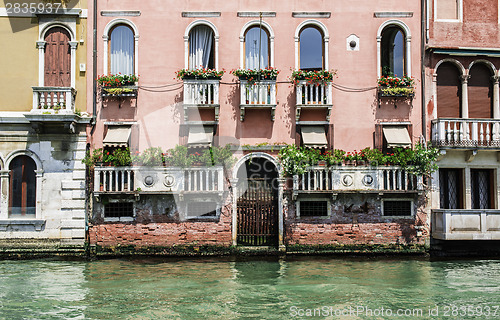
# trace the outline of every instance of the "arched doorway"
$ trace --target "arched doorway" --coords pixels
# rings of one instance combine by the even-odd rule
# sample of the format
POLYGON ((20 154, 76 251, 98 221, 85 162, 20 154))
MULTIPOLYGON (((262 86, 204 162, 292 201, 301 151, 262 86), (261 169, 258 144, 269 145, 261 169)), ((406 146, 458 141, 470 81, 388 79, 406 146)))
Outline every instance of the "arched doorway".
POLYGON ((21 155, 13 159, 10 163, 9 167, 10 173, 9 207, 10 216, 27 216, 34 217, 36 214, 36 163, 29 156, 21 155))
POLYGON ((274 246, 278 245, 279 232, 278 209, 278 170, 273 162, 263 157, 254 157, 246 160, 244 164, 239 167, 237 174, 238 179, 237 210, 236 222, 237 234, 237 244, 247 246, 274 246))

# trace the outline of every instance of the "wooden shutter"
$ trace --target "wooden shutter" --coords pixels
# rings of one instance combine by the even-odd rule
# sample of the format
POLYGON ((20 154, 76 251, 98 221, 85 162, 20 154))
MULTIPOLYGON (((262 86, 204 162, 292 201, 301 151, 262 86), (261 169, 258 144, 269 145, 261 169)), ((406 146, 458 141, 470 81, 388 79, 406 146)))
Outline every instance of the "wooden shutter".
POLYGON ((296 146, 300 146, 302 145, 301 140, 301 129, 300 125, 297 124, 296 127, 295 138, 295 142, 296 146))
POLYGON ((410 141, 412 142, 413 145, 413 126, 412 124, 408 124, 407 126, 407 130, 410 137, 410 141))
POLYGON ((489 69, 483 64, 476 64, 471 67, 469 74, 471 76, 468 82, 468 94, 469 118, 492 118, 492 108, 493 104, 492 93, 492 83, 490 79, 491 73, 489 69))
POLYGON ((45 38, 46 44, 44 58, 44 86, 63 87, 70 87, 71 83, 71 55, 69 43, 70 37, 67 31, 61 27, 54 27, 48 31, 45 38))
POLYGON ((328 147, 326 147, 330 150, 333 150, 334 148, 334 128, 333 124, 329 124, 327 125, 326 126, 326 132, 328 144, 328 147))
POLYGON ((383 147, 383 132, 382 127, 384 127, 380 124, 375 124, 374 141, 374 148, 378 149, 382 151, 383 147))
POLYGON ((461 90, 460 74, 457 68, 452 63, 446 62, 439 66, 437 73, 437 110, 438 118, 460 118, 461 90))
POLYGON ((189 126, 186 124, 181 124, 179 127, 179 145, 186 146, 187 146, 189 131, 189 126))

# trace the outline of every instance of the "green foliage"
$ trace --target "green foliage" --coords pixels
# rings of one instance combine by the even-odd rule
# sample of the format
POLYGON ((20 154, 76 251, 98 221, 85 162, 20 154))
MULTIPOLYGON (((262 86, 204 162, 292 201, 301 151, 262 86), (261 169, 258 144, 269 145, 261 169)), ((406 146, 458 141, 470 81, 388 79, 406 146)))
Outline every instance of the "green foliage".
POLYGON ((256 81, 263 80, 272 80, 276 79, 280 71, 277 69, 270 67, 263 69, 255 69, 251 70, 247 69, 240 69, 232 70, 230 73, 242 79, 248 80, 248 84, 252 85, 256 83, 256 81))
POLYGON ((188 148, 185 146, 183 146, 178 145, 174 148, 169 150, 168 155, 169 153, 169 156, 167 160, 167 165, 170 165, 176 167, 187 167, 192 165, 195 160, 194 156, 189 154, 188 153, 188 148))
POLYGON ((112 165, 117 166, 129 166, 131 163, 131 156, 129 148, 128 147, 124 149, 116 149, 113 153, 113 158, 112 165))
POLYGON ((412 87, 393 87, 395 88, 390 87, 386 88, 385 87, 381 89, 382 94, 388 96, 409 96, 413 94, 414 92, 414 88, 412 87))
POLYGON ((176 77, 179 79, 191 78, 200 79, 221 79, 225 72, 224 70, 220 71, 218 71, 215 69, 209 69, 202 68, 198 69, 182 69, 176 72, 176 77))
POLYGON ((86 155, 82 161, 87 167, 94 167, 96 163, 101 162, 102 162, 103 154, 102 148, 97 148, 99 149, 94 149, 91 153, 90 150, 87 150, 86 155))
POLYGON ((164 156, 161 148, 157 147, 150 147, 142 152, 142 154, 141 155, 138 151, 133 157, 132 155, 132 162, 134 165, 155 166, 162 166, 164 161, 164 156))
POLYGON ((296 86, 300 80, 306 80, 308 84, 315 84, 317 85, 322 84, 326 84, 331 82, 336 74, 336 70, 312 70, 308 71, 304 70, 293 70, 290 78, 296 86))
POLYGON ((289 145, 280 150, 278 158, 285 173, 289 175, 300 174, 304 172, 307 167, 317 164, 319 160, 326 161, 329 166, 336 165, 340 165, 347 162, 366 162, 371 165, 392 165, 399 166, 416 175, 429 175, 437 169, 436 161, 438 154, 438 149, 417 143, 413 149, 407 148, 397 148, 393 153, 385 155, 378 149, 365 148, 360 151, 346 152, 342 150, 336 149, 322 153, 316 149, 310 149, 293 145, 289 145))
POLYGON ((119 87, 128 85, 132 85, 135 83, 139 81, 139 77, 135 75, 110 74, 108 75, 103 75, 99 76, 96 80, 99 85, 103 87, 119 87))

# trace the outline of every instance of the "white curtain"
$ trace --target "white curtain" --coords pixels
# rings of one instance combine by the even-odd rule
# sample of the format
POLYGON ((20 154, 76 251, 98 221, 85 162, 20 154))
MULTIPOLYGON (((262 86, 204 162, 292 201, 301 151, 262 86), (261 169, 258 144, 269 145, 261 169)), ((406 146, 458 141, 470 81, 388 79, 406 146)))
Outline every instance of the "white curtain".
POLYGON ((255 27, 247 31, 245 38, 245 65, 246 69, 259 69, 259 59, 260 61, 260 68, 263 69, 269 66, 268 36, 266 31, 262 30, 261 31, 259 27, 255 27), (259 30, 261 34, 261 36, 259 40, 259 30), (261 44, 259 49, 259 43, 261 44))
POLYGON ((125 26, 119 26, 114 28, 111 34, 110 62, 111 66, 110 71, 111 74, 116 74, 120 73, 124 75, 129 75, 134 74, 134 36, 133 32, 129 27, 125 26))
POLYGON ((189 39, 189 69, 209 68, 210 56, 212 51, 213 41, 213 32, 211 28, 206 26, 197 26, 190 32, 189 39))

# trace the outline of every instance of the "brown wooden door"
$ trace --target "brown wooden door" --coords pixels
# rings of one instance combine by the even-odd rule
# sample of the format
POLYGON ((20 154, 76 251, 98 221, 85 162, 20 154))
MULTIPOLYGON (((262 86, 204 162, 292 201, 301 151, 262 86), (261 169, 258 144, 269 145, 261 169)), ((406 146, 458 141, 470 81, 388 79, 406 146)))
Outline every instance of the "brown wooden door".
POLYGON ((19 156, 12 160, 9 167, 10 171, 10 186, 9 209, 11 215, 35 215, 36 197, 36 164, 32 159, 26 156, 19 156))
POLYGON ((48 31, 45 38, 46 44, 45 50, 44 83, 45 86, 61 87, 70 87, 71 83, 71 53, 69 44, 70 38, 69 34, 63 27, 54 27, 48 31))
POLYGON ((273 190, 270 179, 262 178, 248 178, 247 190, 242 190, 242 194, 239 197, 237 203, 238 212, 237 219, 237 241, 238 245, 258 246, 273 246, 277 245, 278 235, 278 218, 276 190, 273 190))

